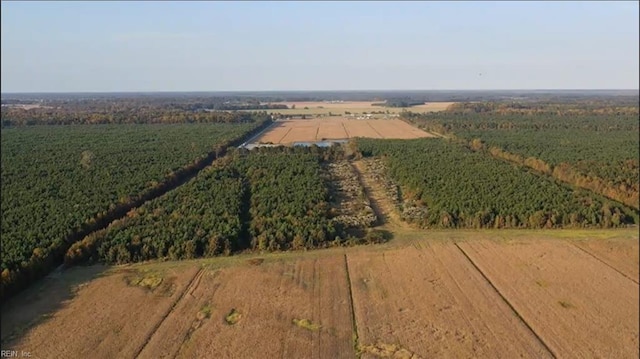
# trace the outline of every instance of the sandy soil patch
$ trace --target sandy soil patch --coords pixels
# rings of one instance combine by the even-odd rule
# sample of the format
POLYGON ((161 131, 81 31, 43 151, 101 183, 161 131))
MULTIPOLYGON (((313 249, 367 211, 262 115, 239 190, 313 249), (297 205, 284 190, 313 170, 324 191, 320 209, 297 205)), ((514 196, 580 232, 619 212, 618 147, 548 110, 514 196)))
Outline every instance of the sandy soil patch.
POLYGON ((503 243, 492 241, 466 241, 458 244, 494 284, 544 342, 548 345, 557 357, 637 358, 639 354, 638 328, 639 302, 638 284, 568 243, 563 241, 540 240, 534 241, 511 240, 503 243))
POLYGON ((395 346, 397 351, 403 350, 424 358, 437 357, 533 357, 537 358, 550 357, 543 346, 453 244, 425 243, 423 248, 410 247, 378 253, 367 253, 348 255, 348 259, 359 342, 365 353, 381 346, 395 346))

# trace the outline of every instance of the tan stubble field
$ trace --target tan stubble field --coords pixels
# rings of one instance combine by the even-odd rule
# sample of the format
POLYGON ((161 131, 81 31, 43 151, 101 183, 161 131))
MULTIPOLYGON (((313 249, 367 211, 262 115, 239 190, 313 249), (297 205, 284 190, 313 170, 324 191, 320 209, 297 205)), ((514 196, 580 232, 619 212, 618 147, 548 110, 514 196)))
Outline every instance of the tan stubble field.
POLYGON ((494 358, 499 357, 592 357, 638 358, 638 282, 637 265, 638 237, 636 229, 617 231, 586 232, 589 239, 562 239, 568 231, 544 232, 446 231, 412 232, 384 245, 264 255, 254 255, 175 262, 159 262, 107 268, 97 276, 95 272, 79 283, 68 280, 94 267, 72 269, 38 283, 2 307, 2 349, 29 350, 33 357, 56 358, 86 356, 97 358, 130 357, 152 358, 179 357, 262 358, 266 357, 339 358, 395 356, 413 358, 442 357, 494 358), (153 289, 131 284, 131 275, 162 279, 153 289), (73 287, 74 294, 64 301, 53 295, 73 287), (230 323, 227 319, 232 312, 237 317, 230 323))
POLYGON ((293 120, 278 120, 261 136, 253 141, 257 143, 290 144, 296 142, 310 142, 326 140, 336 140, 360 137, 390 139, 407 139, 431 137, 435 136, 398 119, 381 120, 383 119, 363 120, 340 117, 338 118, 320 118, 293 120))

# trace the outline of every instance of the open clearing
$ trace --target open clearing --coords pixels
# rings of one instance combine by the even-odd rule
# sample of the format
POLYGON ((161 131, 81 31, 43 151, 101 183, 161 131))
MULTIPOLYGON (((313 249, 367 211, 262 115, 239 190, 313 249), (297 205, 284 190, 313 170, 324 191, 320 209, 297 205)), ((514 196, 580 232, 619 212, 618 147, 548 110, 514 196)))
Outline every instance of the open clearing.
POLYGON ((312 142, 326 140, 335 140, 359 137, 394 139, 410 139, 434 136, 399 119, 383 120, 360 120, 344 118, 315 118, 302 120, 283 120, 277 121, 261 136, 253 142, 258 143, 289 144, 295 142, 312 142))
MULTIPOLYGON (((419 113, 443 111, 456 102, 428 102, 424 104, 405 108, 400 108, 377 106, 372 106, 373 102, 362 101, 344 102, 328 102, 318 101, 316 102, 287 102, 269 103, 272 104, 282 104, 287 105, 288 109, 281 109, 265 110, 269 113, 279 113, 285 115, 329 115, 329 113, 341 115, 348 113, 357 114, 376 112, 381 112, 392 114, 396 114, 406 110, 419 113)), ((257 111, 265 111, 263 110, 254 110, 257 111)))
POLYGON ((638 235, 636 228, 621 230, 557 231, 420 231, 400 228, 394 240, 383 245, 298 252, 238 256, 175 262, 154 262, 112 267, 78 267, 48 276, 2 306, 2 349, 30 351, 33 358, 93 357, 98 358, 129 357, 152 358, 177 357, 255 358, 274 357, 341 358, 394 356, 410 358, 443 357, 583 357, 638 358, 638 286, 631 266, 637 265, 638 235))

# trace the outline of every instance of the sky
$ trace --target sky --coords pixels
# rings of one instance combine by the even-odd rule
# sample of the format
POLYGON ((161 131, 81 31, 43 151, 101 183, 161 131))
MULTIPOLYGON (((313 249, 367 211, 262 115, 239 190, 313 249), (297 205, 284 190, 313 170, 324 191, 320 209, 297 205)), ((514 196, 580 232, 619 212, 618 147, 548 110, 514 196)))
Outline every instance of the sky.
POLYGON ((359 2, 230 2, 129 2, 17 2, 1 1, 1 92, 250 91, 341 90, 477 90, 534 89, 639 89, 639 5, 637 1, 615 2, 463 2, 459 1, 359 2))

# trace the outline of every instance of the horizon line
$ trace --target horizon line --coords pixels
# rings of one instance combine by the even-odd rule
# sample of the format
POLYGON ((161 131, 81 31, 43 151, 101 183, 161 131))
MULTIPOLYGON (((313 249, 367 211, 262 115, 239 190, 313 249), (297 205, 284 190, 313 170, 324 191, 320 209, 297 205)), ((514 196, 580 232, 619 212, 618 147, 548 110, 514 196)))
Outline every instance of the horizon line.
POLYGON ((553 92, 566 91, 633 91, 640 92, 640 88, 574 88, 552 89, 539 88, 537 89, 519 89, 514 88, 510 89, 367 89, 345 90, 177 90, 173 91, 165 90, 136 90, 114 91, 12 91, 0 92, 0 95, 11 94, 137 94, 141 93, 156 94, 183 93, 297 93, 309 92, 313 93, 332 92, 336 93, 379 92, 484 92, 499 92, 530 91, 534 92, 545 91, 553 92))

